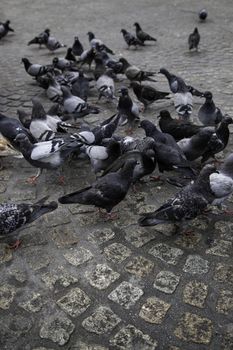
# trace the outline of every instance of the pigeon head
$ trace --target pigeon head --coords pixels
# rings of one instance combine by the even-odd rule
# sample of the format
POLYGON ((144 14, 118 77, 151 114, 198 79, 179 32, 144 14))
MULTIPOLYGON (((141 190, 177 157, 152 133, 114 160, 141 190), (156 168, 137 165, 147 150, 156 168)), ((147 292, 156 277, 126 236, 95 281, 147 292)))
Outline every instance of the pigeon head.
POLYGON ((200 172, 200 173, 196 181, 195 182, 199 184, 202 183, 208 183, 209 185, 209 177, 212 173, 216 171, 216 167, 212 164, 208 164, 204 166, 200 172))
POLYGON ((105 73, 105 75, 106 75, 111 78, 114 79, 116 78, 116 75, 113 70, 114 69, 108 68, 105 73))
POLYGON ((30 142, 27 135, 23 133, 19 133, 15 138, 14 141, 15 143, 20 145, 26 143, 30 142))
POLYGON ((233 153, 231 153, 225 160, 221 168, 221 172, 222 172, 227 175, 233 178, 233 153))
POLYGON ((128 33, 127 32, 125 29, 121 29, 121 33, 124 35, 128 33))
POLYGON ((89 42, 90 41, 95 38, 95 37, 94 33, 89 31, 87 34, 89 38, 89 42))
POLYGON ((134 81, 133 80, 130 84, 131 89, 132 88, 136 88, 140 86, 141 86, 138 82, 134 81))
POLYGON ((199 19, 201 20, 205 20, 206 19, 208 14, 206 9, 202 9, 199 13, 199 19))
POLYGON ((170 77, 170 74, 167 69, 163 68, 161 68, 158 73, 165 75, 166 77, 170 77))
POLYGON ((165 110, 161 110, 163 111, 160 111, 160 113, 158 117, 159 118, 168 119, 172 119, 170 114, 169 111, 165 110))
POLYGON ((61 86, 61 88, 63 95, 64 98, 67 98, 71 96, 71 93, 68 87, 64 86, 61 86))
POLYGON ((138 22, 135 22, 134 25, 136 28, 137 29, 139 29, 140 31, 141 28, 138 22))
POLYGON ((213 96, 211 92, 210 91, 206 91, 205 93, 204 91, 204 97, 208 100, 212 100, 213 96))
POLYGON ((233 120, 230 116, 226 115, 223 117, 222 123, 224 123, 228 125, 231 124, 233 124, 233 120))
POLYGON ((36 120, 40 119, 41 120, 46 119, 46 113, 43 106, 38 98, 34 97, 33 99, 32 97, 32 105, 33 103, 32 112, 32 119, 36 120))
POLYGON ((196 35, 198 33, 198 29, 199 28, 195 27, 194 32, 196 35))
POLYGON ((43 31, 49 36, 50 34, 50 30, 51 29, 47 28, 43 31))
POLYGON ((129 66, 130 68, 130 65, 128 61, 123 57, 122 56, 119 60, 119 62, 123 64, 123 68, 125 68, 122 70, 126 70, 129 66))
POLYGON ((31 62, 26 58, 22 58, 21 63, 23 63, 25 68, 26 71, 31 65, 31 62))
POLYGON ((156 127, 153 123, 148 120, 144 120, 140 123, 140 127, 143 128, 146 134, 146 136, 150 137, 151 136, 152 136, 154 131, 156 128, 156 127))
POLYGON ((53 62, 54 67, 56 64, 57 66, 57 64, 59 61, 58 57, 54 57, 52 62, 53 62))
POLYGON ((79 37, 77 36, 75 36, 74 39, 74 41, 79 41, 79 37))
POLYGON ((119 93, 123 96, 127 96, 128 94, 128 89, 126 87, 122 87, 119 89, 119 93))
POLYGON ((5 23, 5 27, 9 30, 7 31, 11 31, 14 32, 14 29, 9 26, 10 22, 8 19, 5 23))

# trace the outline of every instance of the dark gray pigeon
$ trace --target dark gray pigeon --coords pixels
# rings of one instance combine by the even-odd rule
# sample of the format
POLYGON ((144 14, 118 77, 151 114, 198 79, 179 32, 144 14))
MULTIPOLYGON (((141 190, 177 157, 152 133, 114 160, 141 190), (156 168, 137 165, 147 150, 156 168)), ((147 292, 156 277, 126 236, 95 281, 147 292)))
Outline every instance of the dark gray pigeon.
MULTIPOLYGON (((19 229, 32 222, 36 220, 40 217, 46 214, 55 210, 58 206, 57 202, 53 201, 47 204, 45 203, 48 198, 48 195, 37 202, 33 204, 22 203, 18 204, 10 203, 4 203, 0 204, 0 232, 1 232, 0 236, 6 238, 11 234, 15 235, 19 229)), ((14 244, 10 246, 12 248, 16 250, 21 242, 18 239, 14 244)))
POLYGON ((191 220, 195 218, 202 213, 207 208, 208 204, 212 203, 215 197, 211 189, 210 184, 210 175, 214 172, 216 168, 212 165, 206 165, 201 171, 197 179, 193 182, 186 186, 174 196, 170 199, 165 202, 161 207, 154 212, 142 215, 138 222, 140 226, 152 226, 160 224, 177 223, 181 223, 187 220, 191 220))
POLYGON ((74 63, 75 62, 77 61, 75 56, 72 51, 72 48, 70 47, 68 48, 67 49, 67 53, 66 51, 65 59, 66 59, 74 63))
POLYGON ((221 111, 218 107, 216 107, 214 102, 212 93, 208 91, 207 90, 204 94, 205 100, 204 104, 201 106, 198 112, 198 117, 202 124, 206 126, 214 126, 221 122, 223 115, 221 111))
POLYGON ((199 18, 201 21, 205 21, 208 15, 208 14, 206 9, 201 9, 203 10, 200 10, 198 14, 199 18))
POLYGON ((95 57, 96 51, 92 46, 90 49, 83 51, 81 55, 80 56, 78 63, 81 63, 81 66, 85 65, 83 64, 88 64, 89 68, 90 71, 91 65, 95 57))
POLYGON ((144 44, 145 41, 157 41, 157 39, 156 39, 145 32, 144 32, 138 22, 135 22, 134 25, 136 28, 136 34, 137 38, 140 42, 144 44))
POLYGON ((200 35, 197 27, 195 27, 194 32, 189 35, 188 40, 189 50, 196 49, 196 51, 198 50, 198 46, 200 41, 200 35))
POLYGON ((58 82, 53 74, 49 73, 47 73, 48 82, 49 84, 46 90, 46 94, 50 101, 51 100, 53 102, 61 102, 62 100, 63 94, 61 89, 61 85, 58 82))
POLYGON ((45 45, 50 34, 50 29, 46 28, 48 29, 46 29, 31 40, 29 41, 27 45, 29 46, 33 44, 38 44, 40 49, 41 47, 41 45, 45 45))
POLYGON ((121 33, 123 34, 123 37, 129 49, 131 47, 129 46, 134 46, 136 49, 138 46, 142 46, 145 45, 132 34, 124 29, 121 29, 121 33))
POLYGON ((74 42, 72 46, 72 53, 76 56, 81 56, 81 55, 83 52, 84 51, 83 46, 80 41, 78 37, 79 36, 75 36, 74 38, 74 42))
POLYGON ((120 97, 118 102, 118 106, 117 108, 121 117, 119 124, 123 125, 127 123, 129 124, 129 127, 128 132, 132 133, 134 126, 135 128, 136 123, 140 121, 139 113, 139 109, 137 105, 132 100, 128 93, 128 89, 124 87, 122 87, 119 92, 120 92, 120 97))
POLYGON ((144 104, 145 108, 149 105, 158 100, 163 99, 169 99, 169 97, 166 97, 170 94, 168 92, 164 92, 156 90, 156 89, 151 86, 147 85, 143 85, 135 81, 130 82, 130 86, 133 90, 138 100, 144 104))
POLYGON ((5 23, 1 23, 0 21, 0 39, 4 37, 8 34, 9 31, 14 32, 14 29, 10 27, 10 22, 8 19, 5 23))
POLYGON ((111 212, 114 207, 122 201, 125 197, 133 180, 133 172, 136 165, 138 161, 132 160, 128 161, 121 170, 117 172, 110 173, 102 177, 97 179, 92 185, 78 191, 69 194, 59 198, 58 200, 61 204, 78 203, 86 205, 93 205, 96 207, 105 209, 107 212, 107 218, 112 218, 113 216, 111 212))
POLYGON ((80 69, 78 77, 75 79, 74 80, 72 84, 71 91, 73 95, 79 97, 85 101, 87 101, 90 89, 89 79, 83 75, 85 74, 80 69))

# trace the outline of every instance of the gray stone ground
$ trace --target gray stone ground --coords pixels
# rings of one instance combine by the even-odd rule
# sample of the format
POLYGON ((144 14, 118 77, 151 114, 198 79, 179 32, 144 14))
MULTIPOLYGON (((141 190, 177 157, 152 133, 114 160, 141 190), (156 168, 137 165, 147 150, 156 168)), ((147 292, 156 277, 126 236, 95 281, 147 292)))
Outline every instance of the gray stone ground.
MULTIPOLYGON (((136 224, 139 213, 156 207, 177 190, 169 184, 145 182, 137 193, 130 191, 125 201, 119 205, 120 219, 114 222, 103 222, 92 208, 77 205, 60 207, 57 211, 40 219, 22 232, 22 247, 15 252, 9 251, 4 242, 0 242, 0 349, 49 350, 53 349, 102 350, 113 349, 150 350, 155 349, 178 350, 233 349, 233 305, 232 228, 231 217, 222 215, 199 218, 189 225, 194 230, 192 235, 166 236, 168 228, 141 229, 136 224)), ((18 106, 30 110, 32 96, 39 95, 46 106, 50 105, 41 90, 25 72, 20 62, 23 56, 31 58, 33 62, 49 63, 53 56, 45 50, 26 46, 27 42, 44 28, 49 27, 60 40, 70 46, 76 33, 87 48, 87 31, 92 30, 110 46, 116 53, 121 54, 140 67, 157 71, 162 65, 180 75, 197 88, 213 91, 216 103, 232 116, 233 5, 231 0, 211 0, 204 2, 210 14, 206 23, 199 23, 196 12, 203 6, 201 2, 188 0, 165 1, 159 0, 110 1, 56 0, 50 1, 0 0, 0 21, 11 19, 15 33, 0 41, 1 60, 0 71, 0 111, 9 116, 15 116, 18 106), (123 27, 132 31, 135 20, 139 21, 146 30, 158 38, 157 43, 138 50, 127 50, 119 30, 123 27), (202 36, 199 54, 187 52, 187 37, 196 25, 202 36)), ((48 172, 42 175, 36 186, 25 185, 25 179, 36 172, 24 159, 3 159, 4 170, 0 173, 0 201, 34 201, 49 193, 52 199, 90 183, 94 178, 87 161, 73 161, 65 167, 66 186, 58 186, 54 173, 48 172)), ((99 116, 89 116, 85 118, 90 124, 111 115, 113 106, 103 101, 99 104, 103 111, 99 116)), ((169 101, 152 105, 144 116, 155 120, 159 109, 166 107, 174 113, 172 105, 169 101)), ((158 77, 157 87, 167 89, 167 83, 163 77, 158 77)), ((194 115, 201 102, 197 98, 194 115)), ((62 57, 65 51, 61 49, 57 54, 62 57)), ((94 92, 91 102, 97 101, 94 92)), ((231 152, 232 141, 226 151, 231 152)), ((227 204, 231 207, 231 199, 227 204)))

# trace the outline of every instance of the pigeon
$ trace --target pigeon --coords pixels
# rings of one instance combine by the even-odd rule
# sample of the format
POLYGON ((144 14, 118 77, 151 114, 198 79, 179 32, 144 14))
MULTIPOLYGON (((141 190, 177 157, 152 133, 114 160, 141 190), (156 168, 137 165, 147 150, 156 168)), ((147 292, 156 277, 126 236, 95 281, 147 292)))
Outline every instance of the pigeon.
POLYGON ((171 92, 175 93, 174 94, 174 100, 175 108, 177 112, 181 119, 187 121, 189 120, 192 113, 193 108, 192 95, 188 87, 185 83, 183 79, 175 75, 170 73, 169 71, 164 68, 161 68, 159 72, 159 73, 163 74, 167 78, 170 88, 171 92))
POLYGON ((59 84, 55 78, 51 73, 47 73, 47 77, 48 77, 49 84, 46 90, 46 94, 50 101, 51 100, 53 102, 60 102, 62 99, 63 94, 61 89, 61 85, 59 84))
POLYGON ((90 49, 83 51, 78 62, 79 63, 81 63, 81 66, 85 64, 88 64, 89 68, 89 70, 90 70, 91 65, 95 57, 96 51, 92 46, 90 49))
POLYGON ((96 53, 95 56, 94 60, 95 62, 95 68, 93 72, 95 80, 98 80, 99 77, 106 72, 106 68, 104 62, 102 58, 102 55, 100 53, 96 53))
POLYGON ((71 69, 73 65, 73 63, 67 59, 63 58, 54 57, 53 60, 53 66, 58 69, 62 71, 71 69))
POLYGON ((182 149, 185 155, 188 160, 192 161, 198 158, 204 154, 204 153, 208 148, 208 143, 210 140, 214 132, 213 128, 209 127, 206 127, 202 129, 197 133, 190 138, 185 138, 177 142, 178 146, 182 149))
POLYGON ((27 45, 29 46, 33 44, 38 44, 40 49, 41 47, 41 45, 45 45, 50 34, 50 29, 47 28, 37 36, 33 38, 33 39, 29 41, 27 45))
POLYGON ((132 183, 134 184, 138 181, 139 181, 145 176, 149 175, 154 171, 156 166, 156 161, 155 154, 152 150, 152 153, 146 152, 147 151, 141 152, 138 150, 134 150, 127 152, 122 155, 119 157, 103 172, 102 176, 104 176, 108 173, 111 172, 115 172, 122 168, 127 161, 132 160, 137 160, 137 163, 134 169, 132 183))
POLYGON ((74 38, 74 42, 72 46, 72 51, 73 55, 77 56, 81 56, 81 55, 83 52, 84 51, 83 46, 79 40, 78 36, 75 36, 74 38))
POLYGON ((134 103, 128 93, 128 89, 126 87, 122 87, 119 91, 121 95, 119 99, 117 108, 121 117, 120 121, 119 122, 120 125, 124 125, 126 123, 130 124, 129 125, 129 132, 132 132, 133 128, 135 125, 140 119, 139 114, 139 110, 138 106, 134 103))
POLYGON ((114 96, 115 88, 113 77, 113 70, 111 69, 107 69, 106 72, 99 77, 96 82, 96 86, 98 90, 99 94, 99 101, 103 95, 105 97, 108 99, 112 99, 117 98, 114 96))
POLYGON ((74 63, 75 62, 77 61, 75 56, 72 51, 72 48, 70 47, 68 48, 67 49, 67 53, 66 51, 65 59, 66 59, 74 63))
POLYGON ((37 175, 32 177, 28 179, 28 182, 35 183, 37 179, 41 174, 44 169, 56 169, 60 167, 64 162, 69 155, 77 149, 79 149, 82 145, 79 140, 71 136, 69 139, 57 138, 52 140, 40 142, 32 144, 29 139, 25 134, 20 134, 16 136, 14 141, 18 146, 18 148, 21 152, 26 160, 33 166, 39 168, 37 175))
POLYGON ((136 66, 132 65, 124 58, 120 58, 120 63, 121 61, 124 65, 124 72, 127 78, 131 81, 139 81, 139 82, 147 80, 150 81, 156 82, 156 80, 154 80, 150 77, 153 76, 157 73, 153 72, 150 72, 141 70, 136 66))
MULTIPOLYGON (((47 204, 45 203, 49 197, 47 196, 37 202, 33 204, 23 203, 0 203, 0 227, 1 237, 7 237, 11 234, 15 235, 18 229, 22 228, 26 225, 31 223, 36 220, 43 215, 53 211, 57 208, 58 204, 54 201, 50 202, 47 204)), ((18 239, 14 244, 9 247, 14 249, 18 248, 21 242, 18 239)))
POLYGON ((181 121, 172 118, 170 114, 167 110, 161 110, 159 116, 158 115, 159 121, 159 126, 162 132, 167 133, 168 133, 173 136, 176 141, 178 141, 184 138, 189 138, 196 134, 202 129, 204 128, 204 126, 196 125, 189 123, 190 122, 181 121))
POLYGON ((163 205, 152 213, 142 214, 141 218, 138 220, 139 226, 154 226, 159 224, 180 223, 184 222, 187 220, 191 220, 202 214, 209 204, 211 204, 215 197, 211 189, 210 184, 210 175, 217 169, 212 165, 206 165, 201 171, 199 175, 195 181, 185 186, 182 190, 177 193, 171 198, 166 201, 163 205))
POLYGON ((208 15, 208 14, 206 9, 201 9, 203 10, 200 10, 198 14, 199 18, 201 21, 205 21, 208 15))
POLYGON ((25 128, 29 130, 31 121, 31 115, 24 110, 25 109, 20 108, 16 110, 18 111, 17 112, 18 118, 21 123, 25 128))
POLYGON ((111 59, 106 62, 105 63, 107 67, 112 69, 115 74, 123 74, 125 71, 125 66, 123 62, 121 62, 121 59, 117 60, 116 60, 111 59))
POLYGON ((17 135, 22 134, 23 134, 27 137, 28 137, 31 143, 36 143, 37 141, 30 132, 30 131, 23 126, 20 121, 14 118, 11 118, 4 115, 0 113, 0 132, 4 138, 8 140, 13 147, 18 150, 17 143, 14 141, 17 135))
POLYGON ((32 97, 32 104, 33 104, 31 121, 30 126, 30 131, 33 136, 40 141, 47 141, 53 139, 56 135, 57 132, 65 133, 67 132, 66 128, 71 126, 71 125, 61 121, 62 120, 58 117, 59 116, 46 114, 42 104, 41 103, 38 98, 34 97, 33 99, 32 97))
POLYGON ((82 146, 81 149, 82 151, 85 150, 85 152, 88 156, 91 162, 92 167, 94 170, 95 174, 103 170, 104 170, 116 160, 121 154, 121 148, 119 142, 118 142, 114 140, 110 140, 107 146, 100 146, 96 145, 86 146, 82 146))
POLYGON ((144 44, 145 41, 156 41, 158 40, 154 38, 145 32, 144 32, 139 24, 140 23, 135 22, 134 25, 136 28, 136 36, 139 41, 144 44))
POLYGON ((134 138, 130 136, 127 136, 125 137, 119 141, 121 145, 121 149, 122 153, 126 153, 130 151, 136 150, 142 153, 149 153, 151 154, 154 149, 155 143, 154 139, 151 137, 138 138, 134 138))
POLYGON ((90 87, 88 78, 85 77, 83 71, 80 70, 79 73, 78 77, 73 81, 71 89, 72 94, 79 97, 85 101, 87 101, 88 95, 89 95, 90 87))
POLYGON ((95 144, 97 145, 101 145, 103 140, 106 139, 110 139, 114 133, 118 126, 121 116, 118 112, 118 114, 115 114, 109 118, 108 118, 105 120, 99 125, 95 127, 91 130, 95 136, 95 144))
POLYGON ((34 77, 38 77, 44 75, 49 72, 52 71, 52 68, 45 65, 36 64, 32 64, 27 58, 22 58, 22 62, 24 65, 25 70, 30 76, 34 77))
POLYGON ((87 111, 88 107, 87 103, 82 99, 79 97, 72 95, 72 94, 68 87, 62 86, 61 89, 63 93, 63 102, 64 110, 69 113, 81 113, 87 111))
POLYGON ((210 187, 215 197, 211 204, 217 206, 221 206, 224 201, 228 198, 229 198, 233 191, 233 153, 231 153, 224 161, 223 165, 221 167, 218 171, 211 174, 210 177, 210 187))
POLYGON ((1 23, 0 21, 0 39, 1 39, 7 35, 9 31, 14 32, 14 29, 10 27, 10 22, 8 19, 5 23, 1 23))
POLYGON ((130 84, 138 100, 144 104, 145 108, 149 105, 158 100, 163 99, 167 99, 169 94, 170 93, 166 92, 159 91, 152 87, 148 85, 142 85, 135 81, 132 81, 130 84))
POLYGON ((196 51, 198 50, 198 46, 200 41, 200 35, 198 31, 198 29, 196 26, 194 30, 189 36, 188 39, 189 50, 196 49, 196 51))
POLYGON ((45 45, 48 50, 52 52, 53 52, 58 49, 61 48, 66 47, 67 46, 61 43, 53 36, 50 36, 49 34, 48 38, 45 39, 45 45))
POLYGON ((145 45, 132 34, 124 29, 121 29, 121 33, 123 34, 123 37, 125 41, 128 46, 129 49, 131 47, 129 46, 134 46, 136 49, 138 46, 142 46, 145 45))
POLYGON ((112 54, 113 56, 114 54, 114 52, 109 48, 99 39, 95 38, 95 37, 94 33, 89 31, 87 34, 89 39, 89 44, 90 42, 91 47, 95 49, 98 44, 99 49, 104 50, 108 53, 112 54))
POLYGON ((137 162, 136 160, 130 160, 117 172, 110 173, 104 176, 97 179, 92 185, 75 192, 71 193, 59 198, 58 200, 61 204, 78 203, 86 205, 93 205, 96 207, 105 209, 107 212, 107 218, 113 218, 113 213, 111 213, 112 209, 124 199, 128 191, 133 179, 133 172, 137 162))
POLYGON ((195 173, 190 162, 188 162, 185 155, 183 151, 177 144, 173 137, 169 134, 163 133, 157 129, 157 127, 151 122, 147 120, 143 120, 139 125, 144 129, 146 136, 154 139, 154 149, 156 154, 156 158, 158 165, 159 171, 161 172, 175 170, 179 172, 185 173, 191 176, 195 173))
POLYGON ((220 123, 223 117, 221 110, 217 107, 216 107, 214 102, 212 93, 208 91, 207 90, 204 94, 205 100, 204 104, 201 106, 198 112, 198 117, 202 124, 206 126, 214 126, 219 123, 220 123))
POLYGON ((229 124, 233 124, 233 120, 230 116, 225 116, 222 121, 218 126, 212 136, 209 142, 208 141, 208 146, 202 156, 202 160, 200 161, 204 162, 207 161, 210 157, 215 158, 215 154, 219 153, 225 149, 228 143, 230 134, 229 128, 229 124), (216 138, 213 138, 214 135, 216 135, 216 138))

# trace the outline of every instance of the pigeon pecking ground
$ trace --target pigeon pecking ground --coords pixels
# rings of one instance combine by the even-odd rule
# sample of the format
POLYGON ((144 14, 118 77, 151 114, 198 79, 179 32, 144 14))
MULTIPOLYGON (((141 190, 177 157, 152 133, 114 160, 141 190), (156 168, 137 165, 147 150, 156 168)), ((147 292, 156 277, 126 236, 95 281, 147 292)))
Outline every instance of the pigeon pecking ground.
MULTIPOLYGON (((172 230, 167 226, 146 228, 137 226, 139 214, 154 211, 177 192, 177 188, 161 181, 138 184, 138 192, 130 189, 125 199, 113 210, 118 210, 119 220, 106 222, 96 214, 94 207, 76 205, 59 205, 58 209, 32 223, 21 233, 22 245, 17 251, 9 250, 4 242, 0 241, 0 349, 50 350, 64 349, 79 350, 164 349, 168 350, 231 349, 233 345, 232 328, 233 279, 232 260, 232 220, 230 215, 200 217, 189 223, 190 234, 167 236, 172 230)), ((25 71, 20 59, 27 57, 31 62, 45 65, 52 62, 54 56, 61 58, 66 55, 66 48, 58 48, 53 55, 48 49, 26 44, 45 28, 50 28, 52 35, 68 47, 73 47, 74 36, 78 36, 85 50, 89 48, 87 32, 91 31, 119 57, 120 53, 132 64, 145 71, 157 72, 164 67, 201 91, 212 91, 216 105, 231 116, 233 80, 232 65, 233 46, 232 39, 233 25, 232 21, 233 11, 231 2, 208 1, 208 18, 201 22, 198 16, 203 4, 189 0, 165 3, 161 0, 135 1, 75 1, 38 2, 10 0, 2 0, 0 6, 1 22, 9 19, 14 30, 0 40, 1 59, 0 72, 0 112, 10 117, 16 117, 18 107, 31 112, 31 97, 38 96, 47 112, 52 105, 45 93, 25 71), (135 35, 134 22, 139 22, 145 32, 156 38, 158 42, 145 42, 145 46, 127 49, 120 30, 124 28, 135 35), (199 52, 188 52, 187 38, 196 26, 201 34, 199 52)), ((36 186, 27 185, 24 180, 36 171, 26 160, 8 157, 1 160, 0 184, 1 202, 33 203, 50 194, 51 201, 89 185, 96 179, 87 160, 74 161, 63 168, 66 181, 64 186, 57 184, 55 172, 44 172, 36 186)), ((98 95, 96 89, 90 89, 89 105, 96 105, 101 113, 88 115, 83 118, 93 128, 116 112, 116 104, 107 102, 103 97, 97 105, 98 95)), ((154 102, 139 116, 159 124, 158 113, 167 108, 175 118, 173 98, 154 102)), ((158 73, 152 86, 159 90, 169 92, 167 80, 158 73)), ((205 100, 194 97, 192 117, 197 124, 197 113, 205 100)), ((230 125, 230 141, 223 154, 228 155, 232 150, 232 126, 230 125)), ((129 88, 130 81, 117 82, 116 91, 123 85, 129 88)), ((132 136, 144 136, 143 129, 137 129, 132 136)), ((232 210, 231 197, 225 204, 232 210)), ((135 101, 135 97, 130 88, 130 95, 135 101)), ((124 136, 124 125, 119 129, 124 136)), ((171 173, 165 173, 165 179, 171 173)))

